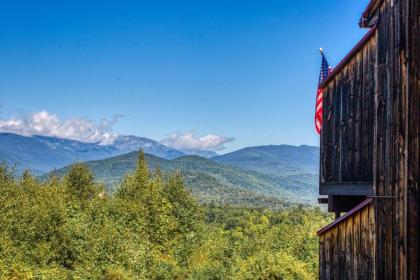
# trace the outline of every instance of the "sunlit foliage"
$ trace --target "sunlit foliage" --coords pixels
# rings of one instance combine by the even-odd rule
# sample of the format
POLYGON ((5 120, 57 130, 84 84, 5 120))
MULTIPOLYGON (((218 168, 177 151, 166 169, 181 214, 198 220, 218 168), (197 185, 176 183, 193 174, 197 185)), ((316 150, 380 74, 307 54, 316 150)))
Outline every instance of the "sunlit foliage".
POLYGON ((315 279, 317 275, 318 241, 314 232, 329 219, 320 210, 299 208, 286 211, 208 206, 201 206, 185 187, 182 176, 178 173, 163 176, 159 170, 149 171, 144 156, 141 152, 136 170, 123 179, 114 195, 108 196, 103 185, 95 182, 88 168, 82 164, 75 164, 63 178, 52 176, 47 180, 39 180, 26 171, 19 179, 4 165, 0 165, 0 279, 237 279, 315 279))

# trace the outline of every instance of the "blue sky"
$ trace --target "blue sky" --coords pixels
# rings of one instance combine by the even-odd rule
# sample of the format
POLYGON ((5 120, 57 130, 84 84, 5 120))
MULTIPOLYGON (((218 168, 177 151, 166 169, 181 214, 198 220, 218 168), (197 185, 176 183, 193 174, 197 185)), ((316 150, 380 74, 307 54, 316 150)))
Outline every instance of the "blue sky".
POLYGON ((124 115, 115 122, 113 133, 134 134, 159 140, 183 135, 189 132, 189 137, 224 136, 226 152, 247 146, 270 144, 301 144, 318 145, 318 138, 313 125, 314 102, 320 63, 318 48, 323 47, 331 64, 336 65, 362 36, 366 31, 358 28, 358 20, 368 1, 342 0, 298 1, 219 1, 215 0, 189 1, 55 1, 2 1, 0 5, 0 101, 2 113, 0 117, 3 124, 12 119, 23 119, 37 112, 45 111, 56 117, 61 124, 75 118, 97 123, 107 119, 109 125, 115 115, 124 115))

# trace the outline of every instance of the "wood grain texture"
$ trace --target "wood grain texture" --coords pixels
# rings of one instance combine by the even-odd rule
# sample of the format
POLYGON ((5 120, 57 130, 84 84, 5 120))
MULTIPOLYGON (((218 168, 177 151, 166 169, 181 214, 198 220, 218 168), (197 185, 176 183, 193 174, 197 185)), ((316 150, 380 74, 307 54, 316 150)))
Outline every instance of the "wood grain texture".
POLYGON ((320 279, 374 279, 375 269, 375 239, 373 233, 375 229, 374 206, 372 202, 364 207, 348 216, 332 227, 320 234, 320 279))
POLYGON ((419 119, 419 77, 418 73, 420 68, 419 57, 420 39, 419 27, 420 15, 419 10, 420 0, 409 0, 391 1, 383 1, 379 10, 378 33, 378 100, 376 104, 376 126, 377 134, 374 146, 375 152, 374 162, 375 166, 374 187, 377 195, 393 197, 389 199, 378 199, 376 206, 377 226, 376 231, 377 245, 377 279, 419 279, 419 273, 419 196, 419 119))
POLYGON ((376 62, 376 45, 377 37, 374 33, 363 45, 357 54, 336 74, 334 78, 326 84, 323 97, 323 128, 321 132, 321 173, 320 183, 373 182, 373 127, 374 113, 373 109, 376 84, 375 66, 376 62))

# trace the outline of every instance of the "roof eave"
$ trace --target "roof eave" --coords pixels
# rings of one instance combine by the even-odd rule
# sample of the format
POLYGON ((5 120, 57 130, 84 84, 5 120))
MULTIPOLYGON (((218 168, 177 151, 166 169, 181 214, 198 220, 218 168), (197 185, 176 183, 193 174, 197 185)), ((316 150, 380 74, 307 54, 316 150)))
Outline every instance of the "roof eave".
POLYGON ((369 28, 372 26, 371 21, 372 16, 376 11, 380 4, 383 0, 371 0, 363 13, 359 23, 359 26, 362 28, 369 28))

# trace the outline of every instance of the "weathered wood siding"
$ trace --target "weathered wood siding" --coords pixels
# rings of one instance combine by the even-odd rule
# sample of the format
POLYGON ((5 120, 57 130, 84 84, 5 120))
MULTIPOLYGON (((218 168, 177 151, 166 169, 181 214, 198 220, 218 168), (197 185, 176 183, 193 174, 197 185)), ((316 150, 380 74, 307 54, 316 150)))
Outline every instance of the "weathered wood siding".
POLYGON ((323 126, 321 134, 321 150, 320 183, 373 182, 373 144, 374 102, 376 86, 377 35, 373 34, 345 64, 325 86, 323 101, 323 126))
POLYGON ((376 35, 351 62, 328 83, 324 101, 324 126, 321 138, 321 182, 344 182, 348 180, 368 180, 372 175, 375 194, 374 201, 374 215, 368 215, 368 219, 375 217, 374 241, 362 241, 362 234, 365 230, 363 212, 348 219, 321 236, 320 257, 320 279, 336 279, 337 275, 352 279, 420 279, 420 83, 420 0, 376 0, 372 6, 379 8, 373 12, 377 18, 376 35), (375 244, 375 271, 371 271, 370 262, 358 254, 366 255, 363 243, 370 245, 375 244), (345 241, 345 257, 349 253, 351 265, 343 261, 343 237, 345 241), (373 139, 373 149, 371 157, 369 140, 373 139), (369 92, 373 93, 373 107, 371 103, 369 92), (347 242, 353 242, 351 246, 347 246, 347 242), (371 159, 373 168, 369 169, 371 159), (366 78, 371 76, 373 70, 373 78, 366 78), (350 247, 358 249, 349 250, 350 247))
POLYGON ((374 207, 372 201, 362 208, 351 214, 342 218, 342 219, 326 229, 319 232, 320 242, 320 252, 319 256, 320 260, 319 277, 322 280, 347 279, 351 280, 360 279, 375 279, 375 226, 374 207))
POLYGON ((377 271, 378 279, 420 279, 419 269, 420 261, 419 255, 420 215, 419 187, 420 177, 419 161, 420 153, 419 147, 420 91, 420 0, 383 0, 379 10, 378 33, 378 95, 375 108, 377 121, 375 125, 376 134, 374 147, 376 156, 374 160, 375 166, 374 185, 378 198, 376 203, 377 229, 377 271))

